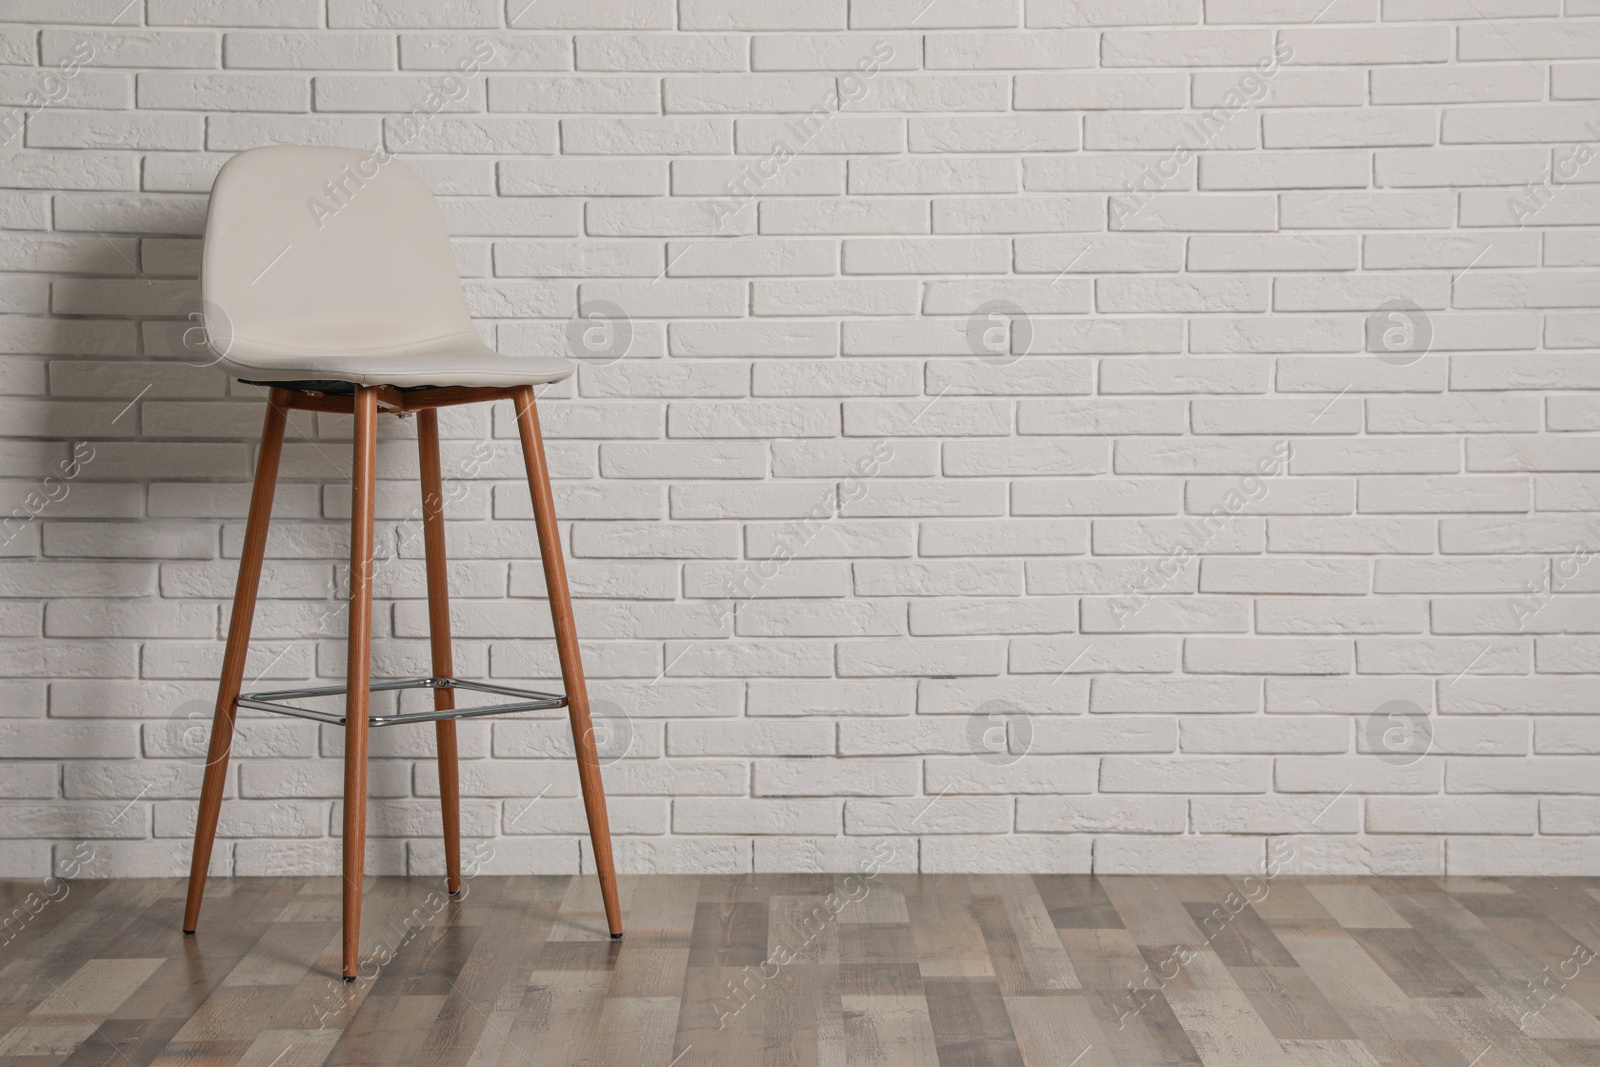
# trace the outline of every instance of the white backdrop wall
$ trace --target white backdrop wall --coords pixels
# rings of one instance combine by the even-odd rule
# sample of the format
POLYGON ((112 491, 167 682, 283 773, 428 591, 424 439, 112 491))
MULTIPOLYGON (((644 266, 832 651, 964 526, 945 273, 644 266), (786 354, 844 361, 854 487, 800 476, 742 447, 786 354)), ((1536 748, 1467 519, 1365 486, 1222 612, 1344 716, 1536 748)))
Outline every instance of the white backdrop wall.
MULTIPOLYGON (((196 279, 208 184, 230 153, 273 142, 383 148, 426 176, 447 212, 474 316, 503 352, 582 354, 578 377, 546 391, 543 413, 602 738, 618 862, 625 872, 851 869, 888 839, 897 871, 1248 871, 1276 853, 1290 872, 1600 873, 1600 562, 1600 162, 1600 6, 1590 0, 679 0, 237 0, 0 0, 0 423, 4 529, 0 579, 0 859, 8 876, 37 876, 72 856, 98 876, 184 872, 263 399, 182 348, 204 326, 196 279)), ((548 686, 557 671, 510 411, 481 406, 445 416, 457 674, 548 686)), ((304 415, 291 422, 249 675, 270 688, 341 676, 349 423, 304 415)), ((244 713, 215 868, 241 875, 337 871, 341 740, 336 730, 244 713)), ((492 871, 571 872, 591 868, 564 719, 462 725, 465 835, 493 845, 492 871)), ((428 673, 413 424, 387 419, 380 448, 377 669, 394 677, 428 673)), ((431 729, 374 734, 371 869, 391 873, 441 870, 431 729)), ((334 228, 350 185, 309 208, 334 228)))

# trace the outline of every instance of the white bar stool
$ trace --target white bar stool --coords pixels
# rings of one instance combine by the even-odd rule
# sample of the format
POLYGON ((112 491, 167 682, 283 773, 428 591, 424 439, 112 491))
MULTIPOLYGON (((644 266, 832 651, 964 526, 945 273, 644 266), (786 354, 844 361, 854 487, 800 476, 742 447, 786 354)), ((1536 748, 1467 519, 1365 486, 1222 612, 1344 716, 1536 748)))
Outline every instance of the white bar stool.
POLYGON ((442 214, 420 178, 384 152, 276 145, 244 152, 225 164, 214 183, 204 239, 202 278, 204 342, 219 364, 244 381, 271 386, 223 663, 195 836, 184 931, 196 930, 218 821, 237 707, 248 707, 346 727, 343 836, 343 976, 353 981, 357 970, 366 822, 368 729, 404 723, 434 722, 437 736, 448 890, 460 892, 459 780, 454 719, 567 706, 581 785, 610 935, 623 936, 606 807, 533 386, 567 378, 576 365, 559 356, 506 357, 485 346, 471 323, 442 214), (456 679, 452 668, 437 407, 510 398, 515 406, 565 693, 541 693, 456 679), (240 694, 287 414, 292 409, 347 413, 355 416, 347 686, 240 694), (433 676, 377 683, 370 679, 376 430, 379 412, 417 415, 433 676), (371 716, 370 692, 415 687, 433 689, 434 712, 371 716), (457 688, 511 697, 510 703, 467 709, 454 707, 457 688), (343 716, 298 706, 294 700, 343 693, 347 699, 343 716))

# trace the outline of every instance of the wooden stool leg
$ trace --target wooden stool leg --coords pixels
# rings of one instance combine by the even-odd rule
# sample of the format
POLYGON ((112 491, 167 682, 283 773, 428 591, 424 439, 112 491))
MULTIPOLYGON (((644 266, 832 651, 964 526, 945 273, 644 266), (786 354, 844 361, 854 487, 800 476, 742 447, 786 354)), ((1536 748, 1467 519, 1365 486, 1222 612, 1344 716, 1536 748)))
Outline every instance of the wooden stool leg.
MULTIPOLYGON (((435 677, 454 677, 450 626, 442 483, 437 410, 427 408, 417 413, 432 672, 435 677)), ((459 774, 455 720, 443 720, 436 723, 437 752, 448 892, 455 895, 461 891, 461 860, 459 802, 459 774)), ((434 689, 435 710, 450 710, 455 706, 453 689, 434 689)))
POLYGON ((577 756, 580 780, 598 876, 600 881, 609 930, 614 939, 623 935, 605 800, 556 516, 550 479, 537 417, 533 388, 525 386, 518 389, 513 398, 532 500, 533 510, 577 756))
POLYGON ((235 704, 242 686, 288 410, 288 393, 274 388, 269 395, 221 673, 197 820, 183 928, 187 934, 196 931, 222 802, 236 714, 235 704))
POLYGON ((343 837, 343 975, 348 982, 357 976, 366 828, 368 718, 370 707, 377 389, 357 386, 354 401, 355 427, 353 452, 350 583, 347 650, 347 686, 343 837))

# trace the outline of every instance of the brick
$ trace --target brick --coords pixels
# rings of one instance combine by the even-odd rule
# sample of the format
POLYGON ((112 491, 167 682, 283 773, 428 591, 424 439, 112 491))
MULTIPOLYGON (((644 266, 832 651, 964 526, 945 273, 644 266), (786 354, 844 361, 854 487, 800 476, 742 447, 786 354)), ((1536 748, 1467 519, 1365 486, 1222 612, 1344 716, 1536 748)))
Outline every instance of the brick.
POLYGON ((320 26, 320 5, 313 0, 287 0, 274 9, 266 9, 242 0, 223 0, 203 3, 198 0, 156 0, 148 6, 146 20, 151 26, 165 25, 278 26, 312 28, 320 26))
POLYGON ((637 71, 736 71, 746 69, 749 38, 734 34, 696 34, 691 37, 678 37, 655 34, 608 33, 604 34, 578 34, 575 39, 576 65, 579 70, 637 71))
POLYGON ((1085 837, 1016 834, 1008 836, 931 837, 921 842, 920 870, 930 873, 969 873, 978 871, 1045 872, 1056 874, 1085 874, 1092 870, 1091 841, 1085 837))
POLYGON ((1003 239, 978 237, 966 238, 951 237, 935 239, 856 238, 843 240, 843 271, 847 274, 897 274, 928 273, 940 275, 950 271, 969 273, 1004 273, 1009 269, 1010 249, 1003 239))
POLYGON ((857 797, 915 795, 919 767, 914 761, 895 759, 807 759, 803 760, 757 760, 754 764, 754 795, 760 797, 852 796, 857 797))
POLYGON ((730 120, 714 117, 667 118, 563 118, 560 123, 563 149, 569 153, 588 155, 719 155, 727 152, 732 143, 732 130, 730 120))
POLYGON ((1361 828, 1359 801, 1354 797, 1221 798, 1197 797, 1190 803, 1193 828, 1200 833, 1263 834, 1344 834, 1358 832, 1361 828))
MULTIPOLYGON (((206 32, 182 32, 130 29, 106 30, 62 30, 46 28, 39 36, 39 54, 44 64, 57 66, 81 57, 83 44, 93 49, 92 65, 96 67, 162 68, 218 67, 222 52, 220 35, 206 32)), ((31 66, 32 58, 30 47, 27 62, 31 66)))
POLYGON ((608 0, 603 3, 580 5, 531 5, 519 11, 507 10, 507 24, 515 29, 670 29, 674 24, 674 10, 670 0, 608 0))
POLYGON ((1354 649, 1351 642, 1331 639, 1304 638, 1293 640, 1278 638, 1190 637, 1185 640, 1183 658, 1185 669, 1197 673, 1292 674, 1344 674, 1354 669, 1354 649))
POLYGON ((1220 757, 1216 758, 1109 756, 1101 760, 1100 787, 1103 792, 1172 793, 1258 793, 1267 790, 1272 760, 1253 757, 1220 757))
MULTIPOLYGON (((933 201, 933 228, 935 233, 1026 233, 1100 230, 1104 223, 1104 207, 1097 198, 1080 197, 1029 198, 1004 200, 981 198, 943 198, 933 201)), ((1036 300, 1029 300, 1029 304, 1042 310, 1087 310, 1041 307, 1036 300)), ((1071 292, 1071 286, 1062 286, 1066 291, 1071 292)))
POLYGON ((1101 111, 1087 113, 1085 120, 1084 147, 1090 150, 1171 152, 1174 146, 1199 142, 1204 148, 1219 150, 1259 148, 1261 142, 1254 123, 1236 118, 1196 133, 1197 128, 1189 116, 1176 112, 1161 112, 1120 114, 1101 111))
POLYGON ((977 158, 967 159, 954 158, 937 160, 909 159, 886 161, 867 159, 851 159, 849 165, 848 189, 851 194, 1012 193, 1017 191, 1018 181, 1016 168, 1010 160, 977 158))
POLYGON ((683 196, 704 195, 722 197, 758 193, 763 196, 838 196, 844 192, 844 165, 838 160, 792 159, 773 177, 767 177, 766 171, 753 160, 703 160, 679 159, 672 162, 672 193, 683 196))
POLYGON ((1293 64, 1310 66, 1355 64, 1377 64, 1446 62, 1451 57, 1451 34, 1448 27, 1379 27, 1339 28, 1328 26, 1284 29, 1279 40, 1293 49, 1293 64))
POLYGON ((1436 119, 1432 111, 1386 108, 1382 110, 1302 113, 1274 112, 1263 115, 1263 148, 1274 149, 1384 147, 1431 145, 1436 141, 1436 119))
POLYGON ((1012 640, 1008 668, 1012 673, 1061 675, 1067 672, 1092 673, 1098 671, 1166 672, 1176 669, 1179 652, 1178 642, 1168 638, 1138 637, 1092 638, 1023 637, 1012 640))
POLYGON ((467 0, 436 9, 399 0, 329 0, 329 26, 337 28, 364 27, 402 28, 472 28, 493 27, 499 24, 499 4, 486 0, 467 0))
MULTIPOLYGON (((1536 798, 1490 798, 1474 801, 1471 807, 1455 804, 1444 798, 1402 797, 1374 797, 1367 801, 1365 828, 1370 833, 1450 834, 1532 834, 1541 821, 1542 814, 1536 798)), ((1559 802, 1570 802, 1572 798, 1559 798, 1559 802)))
MULTIPOLYGON (((228 68, 270 70, 294 69, 317 70, 333 67, 343 70, 391 70, 397 67, 394 38, 378 34, 352 34, 324 35, 319 38, 294 32, 231 32, 221 36, 222 65, 228 68)), ((216 65, 215 39, 208 41, 198 35, 181 35, 189 40, 183 43, 177 34, 168 34, 167 39, 179 38, 192 55, 204 43, 209 46, 203 54, 208 61, 140 63, 140 66, 174 66, 187 67, 216 65)))
MULTIPOLYGON (((1366 98, 1365 72, 1360 69, 1286 69, 1281 65, 1266 85, 1265 93, 1255 90, 1236 71, 1198 71, 1193 76, 1192 104, 1199 108, 1237 108, 1241 95, 1250 100, 1253 107, 1262 109, 1340 106, 1359 106, 1366 98)), ((1337 8, 1329 7, 1330 14, 1337 8)))
POLYGON ((984 70, 1077 67, 1094 66, 1096 59, 1096 41, 1093 33, 1075 32, 1007 32, 930 33, 924 36, 924 62, 929 69, 979 69, 984 70))
POLYGON ((1545 25, 1535 21, 1523 22, 1502 22, 1464 27, 1461 32, 1460 56, 1464 60, 1600 57, 1600 35, 1592 25, 1580 22, 1545 25))
POLYGON ((757 10, 730 0, 682 0, 679 25, 684 29, 721 31, 728 30, 830 30, 845 28, 845 6, 842 0, 802 0, 779 9, 773 8, 757 10))
POLYGON ((1074 111, 1112 109, 1158 110, 1184 108, 1188 95, 1188 78, 1175 74, 1143 74, 1128 72, 1081 73, 1080 72, 1022 73, 1016 76, 1014 103, 1019 110, 1069 110, 1074 111))
POLYGON ((1082 832, 1126 834, 1140 833, 1167 834, 1181 833, 1187 825, 1185 801, 1172 797, 1147 798, 1120 796, 1096 797, 1045 797, 1026 796, 1017 798, 1016 829, 1023 832, 1058 832, 1062 825, 1071 825, 1082 832))
POLYGON ((834 834, 841 829, 841 803, 834 799, 797 800, 677 798, 673 802, 672 827, 675 833, 700 835, 711 834, 834 834))
POLYGON ((140 73, 137 77, 137 101, 140 108, 222 111, 273 111, 300 112, 310 108, 311 86, 307 78, 273 74, 202 74, 170 72, 140 73))
MULTIPOLYGON (((1371 165, 1366 153, 1294 151, 1239 154, 1216 154, 1202 157, 1198 177, 1199 189, 1216 190, 1334 188, 1365 188, 1369 185, 1371 165)), ((1301 247, 1315 246, 1319 239, 1296 234, 1295 238, 1301 247)), ((1332 239, 1320 238, 1324 243, 1332 239)))
POLYGON ((1009 798, 945 798, 933 803, 922 800, 849 800, 844 804, 845 833, 869 835, 910 834, 1007 834, 1012 828, 1012 805, 1009 798))
POLYGON ((901 151, 905 144, 904 121, 898 118, 858 116, 833 117, 826 123, 802 122, 794 118, 743 117, 736 119, 734 128, 736 151, 741 154, 770 155, 782 148, 793 154, 849 154, 892 153, 901 151))

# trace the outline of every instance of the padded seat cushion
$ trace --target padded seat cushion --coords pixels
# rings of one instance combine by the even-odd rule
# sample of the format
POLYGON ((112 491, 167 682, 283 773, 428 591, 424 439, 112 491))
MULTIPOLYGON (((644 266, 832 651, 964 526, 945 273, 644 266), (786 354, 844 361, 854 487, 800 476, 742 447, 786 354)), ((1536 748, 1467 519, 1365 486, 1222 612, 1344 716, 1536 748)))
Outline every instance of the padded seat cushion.
POLYGON ((234 339, 224 363, 237 375, 258 383, 280 383, 299 380, 333 380, 362 385, 501 387, 554 382, 570 377, 577 365, 567 358, 550 356, 502 356, 484 343, 475 333, 379 352, 285 352, 234 339))

